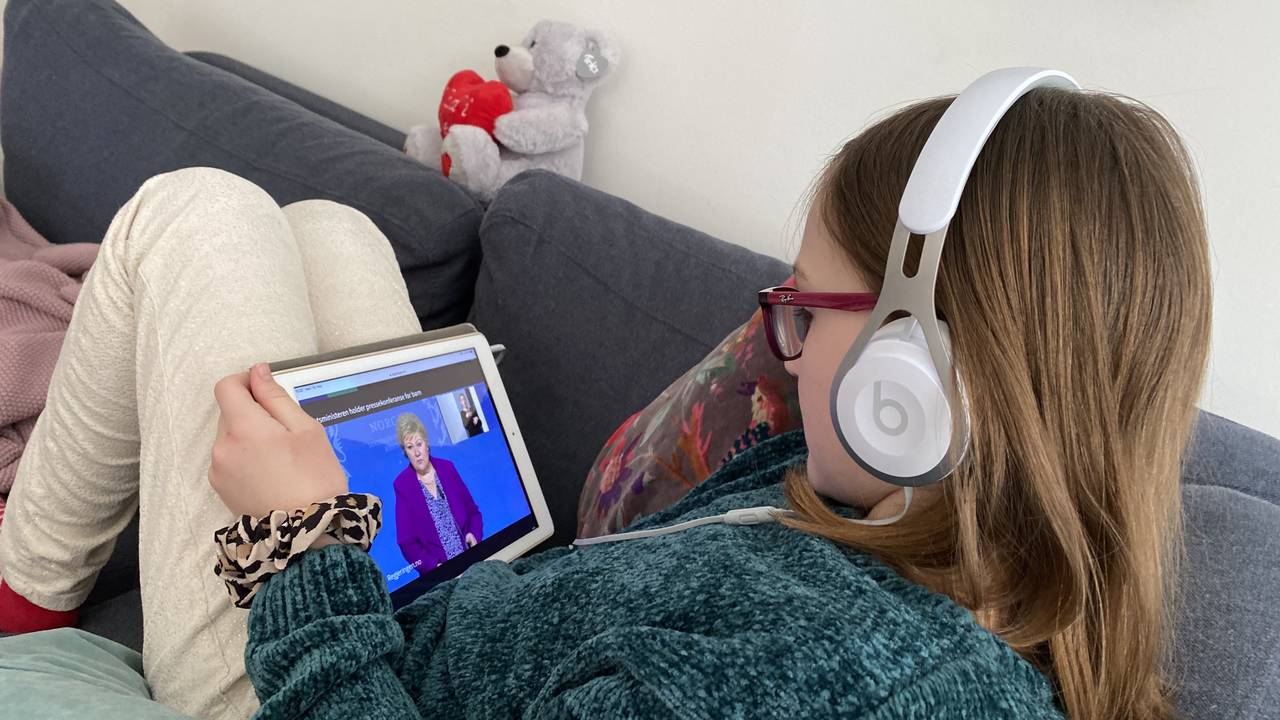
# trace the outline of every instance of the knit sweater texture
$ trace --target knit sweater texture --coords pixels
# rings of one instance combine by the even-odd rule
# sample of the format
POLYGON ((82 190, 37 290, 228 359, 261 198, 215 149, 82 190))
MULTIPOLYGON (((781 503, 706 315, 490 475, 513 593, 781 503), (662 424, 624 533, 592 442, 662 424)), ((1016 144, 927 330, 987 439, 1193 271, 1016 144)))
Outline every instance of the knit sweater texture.
MULTIPOLYGON (((1059 718, 1047 679, 948 598, 910 582, 866 554, 775 524, 736 527, 717 523, 655 538, 576 548, 557 548, 511 563, 483 561, 394 613, 380 570, 367 555, 350 546, 335 545, 311 552, 267 582, 252 605, 245 665, 262 702, 259 718, 657 718, 1059 718)), ((782 435, 736 457, 675 505, 627 528, 656 527, 758 504, 783 507, 782 483, 786 470, 806 456, 802 434, 782 435)))

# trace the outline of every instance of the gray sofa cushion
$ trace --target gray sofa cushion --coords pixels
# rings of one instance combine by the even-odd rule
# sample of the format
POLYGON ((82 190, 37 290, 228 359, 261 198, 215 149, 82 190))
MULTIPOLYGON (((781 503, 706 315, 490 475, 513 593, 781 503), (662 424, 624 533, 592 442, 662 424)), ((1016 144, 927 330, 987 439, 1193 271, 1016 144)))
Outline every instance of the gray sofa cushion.
POLYGON ((339 104, 233 58, 216 53, 200 51, 192 51, 185 55, 236 75, 291 101, 308 110, 350 129, 379 141, 399 151, 404 147, 406 137, 404 133, 339 104))
POLYGON ((501 373, 553 517, 555 533, 549 544, 566 544, 574 538, 578 494, 587 472, 605 439, 628 415, 640 409, 746 319, 756 306, 754 291, 787 278, 789 271, 782 262, 729 244, 650 213, 630 203, 555 174, 541 170, 525 172, 508 182, 490 204, 481 227, 483 258, 470 319, 491 341, 508 345, 501 373))
POLYGON ((1201 412, 1184 467, 1184 490, 1186 563, 1176 630, 1175 678, 1179 684, 1178 705, 1191 718, 1247 718, 1280 717, 1280 589, 1280 441, 1211 413, 1201 412))
POLYGON ((1210 485, 1228 488, 1275 505, 1280 505, 1280 441, 1265 434, 1211 413, 1201 413, 1184 466, 1184 482, 1199 485, 1210 485))
POLYGON ((167 48, 116 3, 105 0, 11 0, 6 7, 3 77, 0 81, 0 140, 3 144, 6 193, 28 220, 52 242, 99 241, 117 209, 152 175, 187 166, 213 166, 236 173, 263 187, 281 204, 307 198, 327 198, 355 207, 369 216, 391 241, 419 318, 427 328, 460 322, 467 314, 479 259, 477 232, 483 208, 456 184, 387 145, 323 117, 239 77, 167 48))
MULTIPOLYGON (((1179 687, 1176 704, 1191 718, 1280 718, 1280 547, 1280 506, 1227 487, 1188 484, 1184 486, 1186 560, 1179 621, 1175 626, 1174 674, 1179 687)), ((1280 453, 1272 440, 1271 462, 1280 464, 1280 453)))
POLYGON ((80 622, 78 627, 141 652, 143 635, 140 589, 135 587, 129 590, 82 609, 80 622))

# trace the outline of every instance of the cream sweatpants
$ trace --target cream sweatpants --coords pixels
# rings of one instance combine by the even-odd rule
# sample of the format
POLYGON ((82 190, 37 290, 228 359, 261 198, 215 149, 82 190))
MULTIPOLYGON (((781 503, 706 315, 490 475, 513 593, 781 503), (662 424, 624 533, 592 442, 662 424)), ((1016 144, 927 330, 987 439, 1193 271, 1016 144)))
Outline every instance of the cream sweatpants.
POLYGON ((248 717, 259 705, 244 668, 247 611, 233 607, 221 582, 213 575, 213 532, 234 519, 208 485, 207 473, 218 413, 212 392, 215 381, 259 361, 279 360, 413 333, 421 330, 388 241, 362 213, 331 201, 308 200, 280 208, 262 189, 235 175, 208 168, 189 168, 153 177, 116 213, 80 295, 49 388, 47 405, 23 454, 0 533, 0 575, 11 588, 36 604, 55 610, 74 609, 85 600, 117 537, 137 509, 140 515, 139 556, 144 635, 143 668, 156 699, 184 713, 209 718, 248 717))

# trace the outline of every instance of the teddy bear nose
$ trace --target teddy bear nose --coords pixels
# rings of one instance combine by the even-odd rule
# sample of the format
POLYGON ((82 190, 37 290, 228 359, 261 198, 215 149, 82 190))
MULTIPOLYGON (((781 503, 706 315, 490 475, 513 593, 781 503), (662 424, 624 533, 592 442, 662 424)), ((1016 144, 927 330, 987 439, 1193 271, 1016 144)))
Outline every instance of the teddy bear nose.
POLYGON ((499 58, 503 57, 507 55, 509 51, 509 47, 505 45, 498 45, 495 49, 495 56, 499 58))

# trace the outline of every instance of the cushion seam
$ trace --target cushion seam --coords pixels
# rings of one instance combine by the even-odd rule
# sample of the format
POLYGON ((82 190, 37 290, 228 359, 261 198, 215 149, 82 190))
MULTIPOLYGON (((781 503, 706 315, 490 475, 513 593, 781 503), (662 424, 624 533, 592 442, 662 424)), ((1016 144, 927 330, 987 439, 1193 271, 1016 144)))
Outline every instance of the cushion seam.
MULTIPOLYGON (((437 310, 437 306, 446 308, 461 303, 456 297, 441 298, 437 301, 440 295, 446 294, 442 287, 443 283, 432 283, 427 293, 425 293, 427 306, 420 312, 414 307, 415 314, 419 319, 419 323, 425 317, 430 317, 437 310)), ((432 266, 442 264, 438 262, 430 262, 420 265, 402 266, 397 258, 397 265, 402 276, 408 271, 414 272, 421 271, 435 272, 438 268, 432 266)), ((478 251, 478 228, 474 242, 469 241, 468 246, 459 256, 466 258, 481 255, 478 251)), ((474 290, 476 278, 467 279, 465 273, 459 273, 463 278, 463 288, 470 287, 473 296, 472 305, 474 305, 474 290)), ((442 225, 447 230, 462 220, 469 211, 465 211, 442 225)), ((413 294, 410 290, 410 301, 412 306, 413 294)), ((466 311, 470 314, 470 306, 466 311)))
POLYGON ((1243 488, 1215 483, 1189 482, 1183 482, 1181 487, 1198 487, 1222 489, 1257 501, 1265 504, 1274 508, 1280 509, 1280 505, 1268 498, 1259 496, 1248 490, 1243 488))
MULTIPOLYGON (((279 98, 298 105, 309 112, 318 115, 339 125, 346 129, 371 138, 384 145, 397 149, 395 145, 369 135, 319 111, 307 107, 299 101, 285 95, 280 91, 263 85, 232 70, 222 67, 215 62, 202 59, 199 55, 221 58, 244 68, 261 74, 287 85, 293 85, 287 81, 227 55, 209 50, 178 51, 174 49, 177 53, 196 60, 205 65, 228 74, 242 81, 248 82, 266 91, 279 98)), ((346 112, 380 126, 380 128, 402 135, 399 130, 330 99, 295 85, 302 93, 309 93, 318 100, 332 105, 333 109, 346 112)), ((397 150, 403 152, 403 140, 397 150)))

